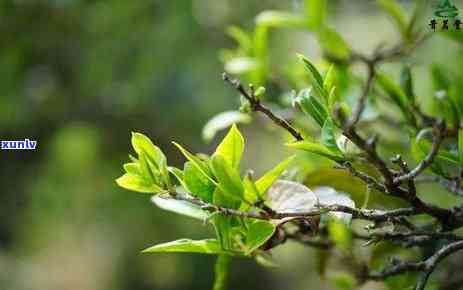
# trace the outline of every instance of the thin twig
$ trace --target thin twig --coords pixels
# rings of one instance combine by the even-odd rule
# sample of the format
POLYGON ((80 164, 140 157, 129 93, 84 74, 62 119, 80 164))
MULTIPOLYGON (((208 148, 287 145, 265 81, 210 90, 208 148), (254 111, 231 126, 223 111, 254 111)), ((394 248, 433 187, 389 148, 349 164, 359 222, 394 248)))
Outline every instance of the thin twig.
POLYGON ((281 117, 274 114, 271 110, 261 103, 259 99, 255 97, 253 93, 250 93, 244 88, 239 80, 230 78, 226 73, 222 73, 223 80, 227 82, 233 86, 242 96, 248 100, 250 104, 253 111, 260 112, 264 114, 276 124, 283 128, 291 134, 296 140, 301 141, 303 140, 301 133, 296 130, 290 123, 281 117))

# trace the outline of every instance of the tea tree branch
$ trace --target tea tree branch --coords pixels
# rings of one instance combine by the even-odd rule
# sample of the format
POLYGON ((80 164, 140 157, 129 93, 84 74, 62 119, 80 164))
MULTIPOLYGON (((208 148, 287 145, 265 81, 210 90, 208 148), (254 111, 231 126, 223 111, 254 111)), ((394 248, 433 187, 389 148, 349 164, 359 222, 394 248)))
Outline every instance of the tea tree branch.
POLYGON ((255 96, 253 92, 249 92, 244 88, 239 80, 230 78, 225 72, 222 75, 224 81, 225 81, 232 85, 250 104, 253 111, 262 113, 265 115, 276 124, 281 127, 287 131, 298 141, 304 140, 301 133, 296 130, 289 122, 273 113, 271 110, 261 103, 261 101, 255 96))

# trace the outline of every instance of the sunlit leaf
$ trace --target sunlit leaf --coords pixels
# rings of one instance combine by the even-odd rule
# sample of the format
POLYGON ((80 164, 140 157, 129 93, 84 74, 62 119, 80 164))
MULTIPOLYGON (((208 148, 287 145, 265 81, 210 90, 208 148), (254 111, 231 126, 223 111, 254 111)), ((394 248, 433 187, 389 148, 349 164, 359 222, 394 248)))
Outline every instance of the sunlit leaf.
POLYGON ((323 85, 323 79, 321 75, 317 69, 308 59, 301 55, 298 55, 304 64, 305 67, 309 75, 310 82, 312 86, 312 91, 317 97, 326 102, 328 97, 327 92, 324 90, 323 85))
POLYGON ((396 0, 380 0, 378 1, 380 6, 393 20, 402 36, 402 37, 406 38, 407 28, 407 22, 404 11, 403 10, 397 2, 396 0))
POLYGON ((240 255, 240 253, 226 250, 223 250, 220 246, 217 240, 213 239, 198 240, 184 239, 178 240, 153 246, 142 251, 144 253, 168 252, 185 253, 191 253, 212 254, 235 255, 240 255))
POLYGON ((341 152, 338 147, 336 141, 335 132, 335 128, 336 128, 331 118, 327 118, 322 128, 321 135, 321 143, 329 149, 330 151, 339 153, 340 154, 341 152))
POLYGON ((236 200, 242 200, 244 195, 244 188, 240 177, 236 169, 232 168, 231 166, 222 155, 214 155, 211 159, 211 163, 214 174, 218 181, 218 186, 225 195, 236 200))
POLYGON ((142 175, 142 172, 139 164, 138 162, 136 163, 127 163, 123 165, 124 170, 128 173, 135 175, 142 175))
POLYGON ((336 246, 345 251, 350 251, 350 250, 352 246, 352 234, 350 229, 348 225, 344 222, 340 220, 336 219, 330 219, 328 225, 328 231, 330 239, 336 244, 336 246))
POLYGON ((293 160, 294 160, 295 156, 291 156, 280 163, 271 170, 266 173, 256 181, 256 186, 260 194, 265 195, 268 190, 281 175, 287 168, 293 160))
POLYGON ((170 198, 164 198, 157 196, 153 196, 151 200, 156 205, 160 208, 166 210, 201 220, 206 220, 209 216, 209 214, 200 208, 200 207, 188 202, 184 201, 177 200, 170 198))
POLYGON ((229 59, 225 64, 225 71, 231 74, 243 74, 254 70, 258 67, 258 63, 255 58, 247 57, 234 57, 236 58, 229 59))
POLYGON ((200 172, 214 183, 215 181, 213 180, 212 175, 209 168, 208 167, 202 160, 185 149, 182 146, 175 142, 172 142, 181 152, 185 157, 195 165, 200 172))
POLYGON ((250 35, 240 28, 236 26, 229 26, 226 31, 228 35, 234 39, 239 45, 242 49, 246 51, 250 51, 252 47, 252 39, 250 35))
POLYGON ((321 27, 325 20, 326 16, 326 0, 305 0, 304 2, 306 14, 308 21, 309 28, 313 30, 317 30, 321 27))
POLYGON ((328 27, 324 26, 320 30, 318 34, 318 39, 324 53, 328 56, 337 60, 343 61, 348 59, 351 54, 351 49, 344 39, 334 30, 328 27))
POLYGON ((137 175, 129 174, 131 173, 126 173, 121 177, 117 179, 116 180, 117 184, 122 187, 129 190, 138 192, 147 193, 160 193, 166 190, 164 190, 155 184, 137 175))
POLYGON ((256 25, 260 26, 275 27, 289 27, 296 28, 303 27, 307 25, 305 18, 299 15, 288 12, 282 11, 275 11, 267 10, 269 11, 264 11, 257 15, 255 19, 256 25))
POLYGON ((244 150, 244 139, 237 127, 234 123, 228 133, 222 141, 218 146, 216 150, 214 155, 221 155, 225 160, 227 162, 234 168, 239 168, 241 160, 242 155, 244 150))
POLYGON ((330 159, 336 161, 340 161, 344 160, 344 157, 339 153, 331 151, 330 149, 323 145, 318 143, 307 141, 300 141, 298 142, 290 143, 286 144, 289 148, 297 149, 313 153, 330 159))
POLYGON ((301 91, 295 100, 295 102, 299 105, 303 112, 312 117, 317 123, 321 128, 324 124, 324 123, 328 116, 327 108, 312 94, 311 89, 307 89, 301 91))
POLYGON ((377 76, 377 83, 392 100, 401 110, 407 118, 409 112, 409 99, 399 85, 397 85, 394 81, 384 74, 378 73, 377 76))
POLYGON ((261 195, 256 185, 251 179, 248 174, 244 179, 243 181, 244 189, 245 189, 244 194, 244 199, 251 204, 253 204, 260 200, 261 195))
POLYGON ((337 272, 333 273, 330 273, 329 278, 329 280, 333 287, 337 289, 344 290, 350 290, 357 289, 358 287, 358 283, 355 277, 351 273, 345 272, 337 272))
POLYGON ((212 196, 215 189, 215 185, 210 180, 202 174, 196 166, 190 161, 185 163, 184 168, 184 183, 186 188, 193 196, 197 197, 206 202, 212 202, 212 196))
POLYGON ((276 229, 275 225, 267 221, 259 220, 254 222, 249 226, 248 233, 246 239, 246 244, 247 248, 246 255, 248 255, 260 247, 272 237, 276 229))
POLYGON ((307 212, 315 208, 318 204, 318 199, 314 193, 308 188, 302 184, 295 182, 282 180, 278 180, 271 186, 267 193, 267 200, 271 208, 276 212, 295 213, 307 212))

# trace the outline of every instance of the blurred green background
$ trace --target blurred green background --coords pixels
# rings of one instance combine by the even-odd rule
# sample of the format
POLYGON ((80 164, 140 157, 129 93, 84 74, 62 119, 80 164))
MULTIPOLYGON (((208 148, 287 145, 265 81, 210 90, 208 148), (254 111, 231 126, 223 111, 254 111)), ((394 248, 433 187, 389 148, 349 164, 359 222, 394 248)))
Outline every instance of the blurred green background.
MULTIPOLYGON (((210 117, 222 111, 237 108, 239 99, 221 79, 223 68, 219 55, 222 49, 236 46, 224 32, 230 24, 252 29, 255 15, 266 9, 299 10, 302 1, 260 0, 151 0, 123 1, 45 0, 40 1, 4 0, 0 3, 0 135, 2 140, 32 139, 38 141, 38 151, 0 151, 0 289, 10 290, 209 289, 212 282, 214 257, 195 255, 143 255, 138 252, 151 245, 184 237, 196 239, 213 236, 213 231, 199 222, 157 209, 149 201, 149 196, 132 193, 117 187, 114 179, 122 174, 121 165, 128 160, 130 131, 146 133, 163 149, 172 165, 181 165, 184 159, 169 142, 175 140, 197 152, 212 150, 215 144, 206 144, 200 139, 202 127, 210 117)), ((314 271, 313 251, 294 244, 277 250, 281 268, 265 270, 250 260, 235 260, 230 289, 329 289, 314 271)), ((330 21, 357 50, 370 51, 381 42, 392 43, 396 37, 395 29, 373 1, 338 1, 330 1, 330 21)), ((242 128, 248 140, 245 166, 259 171, 272 165, 285 155, 279 133, 260 122, 242 128)), ((459 67, 458 61, 447 64, 461 53, 457 45, 443 38, 436 38, 419 51, 414 63, 419 64, 420 92, 428 90, 426 65, 433 63, 459 67)), ((272 53, 278 61, 294 60, 296 51, 315 57, 320 53, 316 43, 306 32, 279 31, 272 34, 272 53)), ((402 1, 409 8, 413 1, 402 1)))

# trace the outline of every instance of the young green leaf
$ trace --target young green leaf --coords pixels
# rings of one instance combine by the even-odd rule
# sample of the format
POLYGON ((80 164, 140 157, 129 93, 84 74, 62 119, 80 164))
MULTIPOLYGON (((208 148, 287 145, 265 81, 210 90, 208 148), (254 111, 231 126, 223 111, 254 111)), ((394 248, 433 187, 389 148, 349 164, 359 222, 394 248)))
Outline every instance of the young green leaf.
POLYGON ((294 160, 295 156, 292 156, 284 160, 271 170, 266 173, 256 181, 256 186, 260 194, 265 195, 268 190, 280 176, 287 168, 293 160, 294 160))
POLYGON ((313 118, 321 128, 323 126, 325 121, 328 116, 327 108, 321 103, 320 103, 316 97, 311 94, 311 89, 307 89, 301 91, 295 101, 299 105, 303 112, 307 114, 313 118))
POLYGON ((384 74, 378 73, 377 76, 377 83, 383 90, 394 102, 401 110, 406 117, 409 113, 409 100, 403 90, 391 79, 384 74))
POLYGON ((230 164, 232 168, 239 168, 241 160, 242 155, 244 150, 244 139, 237 127, 234 123, 228 133, 222 141, 218 146, 216 150, 214 155, 220 155, 230 164))
MULTIPOLYGON (((131 142, 134 149, 138 155, 146 154, 148 160, 152 161, 158 168, 161 164, 165 163, 166 158, 160 149, 152 143, 152 141, 146 136, 140 133, 133 132, 132 135, 131 142)), ((160 170, 160 168, 157 169, 160 170)))
POLYGON ((325 20, 326 16, 326 0, 305 0, 304 2, 306 14, 306 18, 308 19, 308 24, 309 28, 316 31, 317 30, 322 26, 325 20))
POLYGON ((239 27, 235 26, 231 26, 226 29, 227 34, 231 37, 239 44, 240 48, 249 53, 251 51, 252 47, 252 40, 251 36, 239 27))
POLYGON ((242 200, 244 195, 244 188, 240 177, 236 169, 232 168, 231 166, 222 155, 214 155, 211 159, 211 163, 214 174, 218 181, 218 187, 220 188, 224 195, 236 200, 242 200))
POLYGON ((261 197, 261 195, 256 185, 249 175, 246 175, 243 181, 244 189, 244 198, 249 204, 253 204, 257 202, 261 197))
POLYGON ((312 86, 314 94, 319 98, 325 101, 326 102, 328 97, 327 92, 324 90, 323 85, 323 79, 321 75, 314 65, 306 58, 302 55, 298 55, 298 56, 302 61, 304 64, 306 69, 309 73, 309 76, 310 82, 312 86))
POLYGON ((198 240, 184 239, 178 240, 153 246, 142 251, 144 253, 156 253, 165 252, 188 253, 215 254, 232 255, 240 255, 240 253, 238 252, 223 250, 217 240, 213 239, 198 240))
POLYGON ((184 182, 184 175, 183 171, 175 167, 168 167, 168 171, 176 177, 176 178, 183 187, 186 188, 186 184, 184 182))
POLYGON ((148 181, 140 176, 129 173, 125 173, 121 178, 116 179, 116 183, 120 186, 126 189, 133 191, 145 193, 160 193, 164 191, 165 191, 157 185, 149 181, 148 181))
POLYGON ((232 249, 232 237, 231 233, 232 227, 232 222, 231 217, 220 215, 213 215, 211 219, 216 233, 216 236, 219 242, 222 249, 228 249, 226 250, 232 249))
POLYGON ((328 224, 328 232, 331 239, 339 248, 345 251, 350 251, 352 246, 352 234, 350 230, 348 225, 344 222, 340 220, 336 219, 331 219, 328 224))
POLYGON ((232 58, 227 60, 224 67, 226 72, 230 73, 231 74, 243 74, 254 71, 258 68, 258 62, 255 58, 249 57, 234 57, 232 58))
POLYGON ((405 65, 402 69, 400 77, 400 85, 403 91, 407 97, 410 103, 415 104, 415 96, 413 88, 413 81, 410 67, 405 65))
POLYGON ((209 217, 209 214, 200 208, 200 207, 188 202, 172 199, 168 199, 157 196, 153 196, 151 200, 157 206, 162 209, 180 214, 204 221, 209 217))
POLYGON ((379 0, 379 4, 382 9, 392 18, 403 38, 407 38, 407 30, 408 26, 404 11, 403 10, 398 3, 394 0, 379 0))
POLYGON ((319 31, 318 36, 319 41, 322 49, 325 54, 330 57, 340 61, 344 61, 350 58, 351 54, 351 49, 344 39, 334 30, 324 25, 319 31))
POLYGON ((152 142, 148 137, 140 133, 133 132, 131 140, 132 146, 139 156, 140 162, 143 162, 142 158, 144 157, 147 164, 151 172, 147 172, 145 166, 141 166, 145 173, 150 173, 155 181, 161 185, 165 186, 170 187, 170 178, 167 167, 167 160, 165 156, 161 150, 156 146, 152 142))
POLYGON ((331 118, 327 118, 322 128, 321 135, 321 143, 329 149, 330 151, 342 154, 340 150, 337 145, 336 141, 335 132, 335 128, 336 128, 331 118))
POLYGON ((227 281, 229 276, 231 261, 231 257, 227 255, 218 255, 217 260, 214 268, 215 272, 215 276, 213 290, 226 290, 227 288, 227 281))
POLYGON ((260 13, 260 14, 256 16, 255 21, 257 26, 261 26, 281 28, 283 27, 298 28, 306 26, 306 20, 302 16, 288 12, 282 11, 277 11, 267 10, 269 11, 264 11, 260 13))
POLYGON ((344 160, 344 158, 341 153, 334 152, 325 146, 321 144, 308 141, 302 141, 293 143, 286 144, 286 145, 291 148, 298 149, 310 152, 319 155, 323 156, 335 161, 340 161, 344 160))
POLYGON ((215 137, 216 133, 236 123, 243 123, 248 124, 251 120, 250 115, 246 114, 236 111, 226 111, 228 112, 223 112, 215 116, 208 121, 204 127, 202 132, 202 136, 205 141, 210 141, 215 137))
POLYGON ((213 197, 213 193, 215 189, 215 185, 208 178, 204 176, 196 166, 190 161, 185 163, 183 172, 184 178, 183 180, 186 188, 193 196, 197 197, 206 202, 212 202, 213 197))
POLYGON ((276 228, 273 224, 267 221, 259 220, 252 223, 249 227, 248 233, 246 239, 246 243, 247 249, 245 254, 248 255, 255 251, 271 238, 275 232, 276 228))
POLYGON ((136 163, 127 163, 123 165, 124 170, 128 173, 135 175, 142 175, 142 172, 139 164, 138 162, 136 163))
POLYGON ((336 69, 334 65, 332 64, 331 64, 327 72, 323 83, 323 87, 326 92, 331 92, 331 90, 335 87, 336 77, 336 69))
POLYGON ((188 160, 192 162, 199 171, 212 182, 215 183, 209 168, 202 160, 185 149, 182 146, 175 142, 172 142, 181 152, 188 160))

